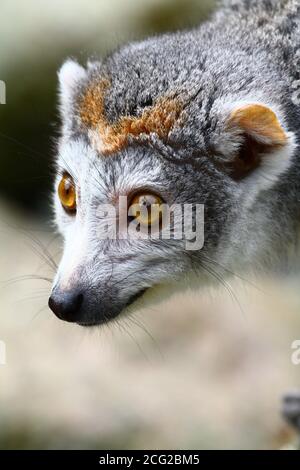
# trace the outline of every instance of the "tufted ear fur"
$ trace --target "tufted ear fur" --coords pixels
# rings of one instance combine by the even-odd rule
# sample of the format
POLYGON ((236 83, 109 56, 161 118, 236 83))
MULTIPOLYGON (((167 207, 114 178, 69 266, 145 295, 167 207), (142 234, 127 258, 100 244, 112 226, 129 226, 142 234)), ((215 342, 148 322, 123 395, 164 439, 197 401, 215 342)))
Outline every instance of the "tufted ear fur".
POLYGON ((58 73, 59 84, 60 100, 60 107, 63 120, 70 113, 73 96, 77 86, 83 80, 84 80, 87 74, 86 70, 80 65, 76 62, 70 59, 68 59, 61 67, 58 73))
POLYGON ((223 161, 225 171, 235 180, 249 179, 251 175, 263 173, 265 177, 274 180, 288 168, 293 153, 295 148, 295 139, 293 134, 287 131, 276 113, 269 107, 263 104, 255 103, 244 103, 233 107, 226 121, 225 127, 232 144, 233 151, 231 156, 223 161))

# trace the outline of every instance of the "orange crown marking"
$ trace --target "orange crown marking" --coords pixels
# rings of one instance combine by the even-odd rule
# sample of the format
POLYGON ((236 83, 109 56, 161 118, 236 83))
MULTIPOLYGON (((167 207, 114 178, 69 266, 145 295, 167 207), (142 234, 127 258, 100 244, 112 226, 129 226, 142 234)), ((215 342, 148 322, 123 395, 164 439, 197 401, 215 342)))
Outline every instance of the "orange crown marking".
POLYGON ((153 106, 144 110, 141 116, 137 117, 131 116, 124 116, 114 123, 109 123, 106 118, 104 112, 104 96, 109 84, 109 80, 103 80, 88 88, 82 100, 80 107, 80 115, 82 123, 87 127, 91 128, 96 131, 96 141, 98 150, 102 153, 107 155, 118 151, 127 146, 129 136, 137 137, 141 134, 146 134, 155 133, 161 138, 166 138, 178 119, 183 109, 183 104, 178 98, 170 97, 165 97, 159 98, 153 106))

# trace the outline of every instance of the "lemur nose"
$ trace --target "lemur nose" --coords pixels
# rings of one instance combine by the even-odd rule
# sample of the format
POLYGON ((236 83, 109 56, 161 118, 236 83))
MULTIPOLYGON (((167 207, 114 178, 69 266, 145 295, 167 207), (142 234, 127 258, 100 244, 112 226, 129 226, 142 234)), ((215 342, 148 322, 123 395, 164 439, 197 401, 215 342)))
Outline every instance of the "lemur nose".
POLYGON ((77 322, 81 314, 81 308, 83 303, 84 297, 83 293, 75 289, 67 292, 61 291, 53 291, 49 299, 48 303, 49 307, 59 319, 64 320, 70 322, 77 322))

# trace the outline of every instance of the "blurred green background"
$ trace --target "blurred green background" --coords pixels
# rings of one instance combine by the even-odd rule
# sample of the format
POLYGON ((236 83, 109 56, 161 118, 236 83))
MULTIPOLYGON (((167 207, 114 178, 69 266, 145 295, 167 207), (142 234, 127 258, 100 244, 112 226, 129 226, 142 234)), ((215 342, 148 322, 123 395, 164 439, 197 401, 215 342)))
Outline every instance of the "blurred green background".
POLYGON ((0 365, 0 448, 231 448, 276 448, 289 440, 293 435, 280 416, 280 395, 287 390, 300 385, 300 369, 291 364, 291 343, 300 336, 300 299, 298 294, 299 278, 254 281, 255 287, 232 281, 232 288, 238 299, 237 304, 223 288, 178 296, 154 309, 141 311, 133 323, 125 320, 121 327, 111 326, 92 332, 58 322, 46 307, 50 285, 38 276, 51 279, 54 273, 45 258, 48 250, 58 262, 62 242, 52 231, 49 198, 52 181, 51 167, 55 152, 55 139, 60 131, 57 110, 57 70, 67 56, 75 56, 83 64, 90 55, 100 57, 124 42, 159 32, 194 26, 207 17, 214 7, 210 0, 53 0, 49 2, 0 0, 0 79, 6 82, 6 105, 0 105, 0 339, 5 342, 7 350, 6 365, 0 365))

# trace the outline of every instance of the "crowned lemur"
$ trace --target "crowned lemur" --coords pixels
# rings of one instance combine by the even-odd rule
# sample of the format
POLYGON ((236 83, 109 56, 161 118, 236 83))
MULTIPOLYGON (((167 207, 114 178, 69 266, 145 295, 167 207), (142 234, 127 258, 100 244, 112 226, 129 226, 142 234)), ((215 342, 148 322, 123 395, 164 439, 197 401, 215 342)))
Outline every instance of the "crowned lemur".
MULTIPOLYGON (((227 0, 222 3, 212 19, 193 30, 158 36, 121 47, 103 60, 88 62, 86 68, 68 59, 59 72, 62 130, 58 148, 54 202, 57 225, 64 238, 64 253, 55 279, 49 306, 59 318, 87 326, 98 325, 150 302, 155 302, 169 293, 198 282, 202 284, 232 273, 254 270, 282 269, 296 258, 300 209, 300 156, 298 146, 300 130, 300 2, 296 0, 227 0), (99 208, 110 206, 117 208, 112 218, 130 217, 126 206, 120 207, 119 201, 121 197, 148 210, 153 205, 202 205, 204 209, 204 244, 200 250, 187 250, 184 239, 152 237, 99 238, 99 227, 108 222, 99 208)), ((153 218, 149 215, 140 219, 140 225, 151 226, 153 218)))

